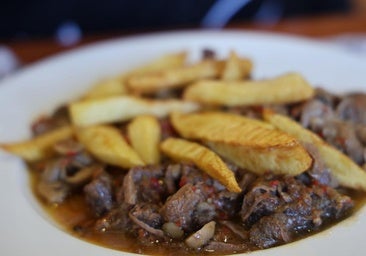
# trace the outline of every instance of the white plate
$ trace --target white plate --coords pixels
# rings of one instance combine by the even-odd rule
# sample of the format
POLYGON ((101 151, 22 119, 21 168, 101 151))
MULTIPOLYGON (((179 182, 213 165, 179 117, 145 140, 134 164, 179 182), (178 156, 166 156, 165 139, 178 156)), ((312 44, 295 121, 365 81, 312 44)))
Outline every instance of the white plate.
MULTIPOLYGON (((188 32, 157 34, 114 40, 80 49, 45 60, 21 71, 3 80, 0 84, 0 142, 26 139, 29 135, 29 125, 32 119, 43 113, 48 113, 60 104, 77 97, 96 80, 112 75, 139 65, 148 60, 169 52, 188 49, 192 54, 193 58, 197 58, 203 48, 212 48, 221 55, 227 55, 229 50, 234 49, 241 55, 245 55, 253 59, 255 64, 254 78, 270 77, 289 71, 299 71, 312 83, 337 92, 355 90, 366 90, 366 60, 347 52, 335 46, 303 39, 268 34, 234 31, 226 32, 204 31, 188 32)), ((127 253, 119 252, 94 245, 75 238, 58 228, 41 210, 29 190, 27 173, 22 162, 13 156, 0 152, 0 228, 1 232, 0 247, 0 255, 35 255, 39 256, 76 255, 127 255, 127 253)), ((366 226, 366 210, 364 206, 357 214, 332 228, 321 233, 288 245, 253 253, 250 255, 307 255, 363 255, 365 246, 364 237, 366 226)))

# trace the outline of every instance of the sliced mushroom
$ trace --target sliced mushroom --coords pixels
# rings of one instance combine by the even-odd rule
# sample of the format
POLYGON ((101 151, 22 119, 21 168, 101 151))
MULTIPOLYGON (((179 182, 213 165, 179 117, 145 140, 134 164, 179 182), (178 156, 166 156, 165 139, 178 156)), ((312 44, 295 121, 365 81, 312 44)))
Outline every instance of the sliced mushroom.
POLYGON ((170 237, 175 239, 179 239, 183 237, 184 235, 184 231, 178 226, 175 223, 171 222, 167 222, 163 224, 162 228, 165 233, 166 234, 170 237))
POLYGON ((200 248, 206 244, 207 244, 210 239, 214 236, 216 223, 215 221, 211 221, 203 226, 202 228, 188 237, 185 241, 186 244, 191 248, 197 249, 200 248))

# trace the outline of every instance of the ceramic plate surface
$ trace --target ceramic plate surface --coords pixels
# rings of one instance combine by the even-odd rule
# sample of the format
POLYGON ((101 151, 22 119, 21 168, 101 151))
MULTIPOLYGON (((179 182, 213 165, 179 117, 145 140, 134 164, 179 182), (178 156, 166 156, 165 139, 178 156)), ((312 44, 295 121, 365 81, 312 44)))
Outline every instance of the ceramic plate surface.
MULTIPOLYGON (((189 50, 192 59, 198 58, 202 49, 207 48, 213 49, 221 56, 226 56, 230 50, 235 50, 241 55, 250 57, 255 63, 254 78, 272 77, 290 71, 301 72, 313 86, 321 86, 334 92, 357 91, 366 91, 366 60, 339 47, 320 42, 280 35, 234 31, 221 32, 217 31, 187 31, 179 32, 147 35, 113 40, 86 47, 47 59, 20 71, 0 81, 0 142, 7 142, 25 139, 30 136, 29 127, 31 121, 41 114, 49 113, 61 104, 78 97, 96 81, 132 68, 163 54, 183 50, 189 50)), ((29 188, 27 172, 21 160, 4 152, 0 152, 0 225, 1 231, 0 254, 5 256, 26 255, 48 256, 75 255, 101 256, 108 255, 128 255, 130 254, 100 247, 78 239, 65 232, 54 224, 42 210, 32 195, 29 188)), ((282 256, 287 255, 307 256, 312 255, 364 255, 366 227, 366 208, 362 207, 355 215, 332 228, 318 234, 291 244, 249 254, 253 256, 260 255, 282 256)))

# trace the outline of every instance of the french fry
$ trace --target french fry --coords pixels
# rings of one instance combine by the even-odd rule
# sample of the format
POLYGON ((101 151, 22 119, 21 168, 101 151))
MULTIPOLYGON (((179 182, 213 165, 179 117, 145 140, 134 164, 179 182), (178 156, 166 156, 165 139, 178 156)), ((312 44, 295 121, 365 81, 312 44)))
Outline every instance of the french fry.
POLYGON ((366 172, 347 156, 335 148, 326 143, 323 139, 311 131, 303 127, 296 122, 285 116, 268 111, 264 111, 264 119, 266 120, 280 130, 285 132, 295 137, 302 142, 306 143, 310 143, 316 146, 326 165, 330 168, 331 172, 338 181, 340 185, 351 188, 366 191, 366 172))
POLYGON ((119 95, 123 95, 127 93, 127 90, 124 82, 122 78, 121 79, 115 78, 110 78, 112 79, 107 79, 100 82, 96 84, 84 95, 83 100, 88 99, 95 99, 99 98, 115 96, 119 95))
POLYGON ((0 145, 0 148, 2 148, 10 153, 14 154, 20 157, 29 162, 32 162, 44 159, 52 155, 55 152, 51 149, 56 142, 70 138, 73 136, 73 128, 70 126, 65 126, 56 129, 47 133, 43 134, 26 141, 15 143, 6 144, 0 145))
POLYGON ((252 67, 252 63, 249 59, 239 58, 236 53, 232 51, 229 56, 225 64, 225 66, 221 75, 221 80, 228 81, 242 80, 243 78, 248 77, 251 72, 252 67))
POLYGON ((146 164, 158 164, 160 161, 160 154, 159 145, 161 137, 161 131, 159 123, 157 119, 153 116, 142 115, 133 119, 129 124, 127 128, 128 136, 131 145, 141 158, 146 164))
POLYGON ((185 65, 187 58, 187 52, 184 51, 176 53, 168 54, 153 60, 146 64, 132 70, 122 75, 122 77, 127 77, 137 75, 141 75, 149 73, 162 71, 177 68, 182 67, 185 65))
POLYGON ((106 163, 118 166, 124 168, 129 168, 145 164, 141 158, 138 155, 130 146, 125 140, 122 135, 117 128, 111 126, 105 125, 100 125, 98 126, 91 126, 83 128, 79 128, 76 133, 78 139, 93 156, 102 161, 106 163))
POLYGON ((186 61, 187 53, 185 52, 177 52, 179 53, 168 54, 154 60, 142 66, 132 70, 128 72, 102 81, 98 83, 91 88, 86 93, 82 99, 91 99, 122 95, 127 93, 126 81, 129 76, 139 75, 154 72, 163 71, 161 70, 176 68, 184 66, 186 61))
POLYGON ((226 165, 217 154, 205 147, 199 144, 181 139, 173 138, 169 138, 161 143, 161 151, 174 160, 179 161, 191 162, 198 166, 200 169, 224 185, 229 191, 234 192, 241 192, 241 189, 238 184, 235 178, 234 174, 226 165))
POLYGON ((184 99, 211 105, 239 106, 250 105, 275 104, 292 103, 302 101, 311 98, 314 94, 314 90, 305 80, 302 76, 296 73, 290 73, 273 79, 254 81, 225 81, 205 80, 199 81, 189 86, 184 93, 184 99))
POLYGON ((206 112, 194 113, 188 115, 184 115, 184 113, 174 112, 170 115, 170 119, 173 125, 182 136, 186 137, 190 136, 189 132, 192 131, 196 133, 193 128, 191 129, 184 129, 180 130, 180 127, 185 127, 191 125, 189 124, 194 124, 200 126, 207 126, 205 125, 218 126, 224 124, 229 126, 230 124, 245 125, 249 123, 268 129, 274 129, 274 126, 267 122, 257 119, 251 118, 237 114, 225 112, 217 111, 204 111, 206 112))
POLYGON ((209 78, 214 78, 218 76, 222 67, 222 63, 217 61, 211 60, 206 60, 199 63, 191 65, 173 69, 167 69, 163 71, 159 72, 144 74, 140 75, 132 76, 128 79, 128 88, 132 91, 138 93, 148 93, 155 92, 162 89, 175 88, 183 86, 198 79, 209 78))
POLYGON ((215 152, 239 166, 249 170, 257 174, 262 174, 269 171, 279 174, 297 175, 308 169, 311 165, 312 159, 306 151, 295 138, 283 132, 260 125, 259 121, 246 118, 241 119, 240 116, 229 115, 223 118, 226 114, 206 113, 180 114, 174 113, 171 117, 171 121, 174 127, 181 136, 188 139, 197 139, 210 146, 215 152))
POLYGON ((149 100, 126 95, 126 96, 111 97, 107 98, 85 101, 74 102, 69 107, 71 119, 74 125, 79 126, 83 126, 106 123, 125 121, 142 114, 153 115, 157 117, 165 117, 170 113, 175 111, 182 112, 189 112, 199 110, 199 105, 195 103, 185 101, 170 99, 172 100, 149 100))

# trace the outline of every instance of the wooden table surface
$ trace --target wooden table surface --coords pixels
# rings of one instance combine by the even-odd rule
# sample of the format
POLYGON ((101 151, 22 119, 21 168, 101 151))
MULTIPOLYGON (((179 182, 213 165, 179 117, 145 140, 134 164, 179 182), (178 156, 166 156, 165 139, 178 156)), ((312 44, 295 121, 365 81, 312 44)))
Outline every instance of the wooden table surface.
MULTIPOLYGON (((226 27, 229 29, 238 29, 260 31, 265 31, 283 33, 316 38, 320 38, 343 35, 344 34, 361 34, 366 36, 366 13, 362 12, 355 12, 347 14, 337 14, 287 19, 282 20, 274 24, 264 23, 255 23, 247 22, 230 24, 226 27)), ((5 44, 13 50, 22 64, 28 64, 60 52, 102 40, 132 35, 142 33, 141 32, 123 32, 107 34, 87 35, 82 37, 80 42, 70 47, 61 46, 56 40, 52 38, 45 39, 1 42, 0 44, 5 44)))

